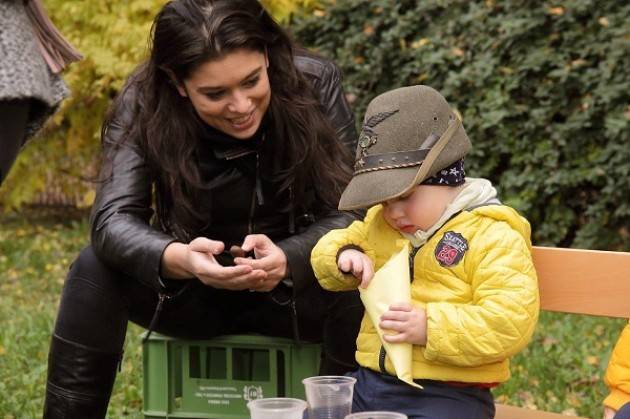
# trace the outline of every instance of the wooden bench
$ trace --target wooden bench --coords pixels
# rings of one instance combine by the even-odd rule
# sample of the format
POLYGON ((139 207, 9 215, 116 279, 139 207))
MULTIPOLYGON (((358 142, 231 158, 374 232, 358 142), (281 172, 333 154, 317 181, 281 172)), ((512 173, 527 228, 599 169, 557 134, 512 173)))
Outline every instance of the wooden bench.
MULTIPOLYGON (((622 318, 630 318, 630 253, 541 247, 534 247, 533 252, 534 261, 539 281, 541 309, 548 311, 622 318)), ((560 414, 498 404, 495 419, 559 419, 568 417, 560 414)))

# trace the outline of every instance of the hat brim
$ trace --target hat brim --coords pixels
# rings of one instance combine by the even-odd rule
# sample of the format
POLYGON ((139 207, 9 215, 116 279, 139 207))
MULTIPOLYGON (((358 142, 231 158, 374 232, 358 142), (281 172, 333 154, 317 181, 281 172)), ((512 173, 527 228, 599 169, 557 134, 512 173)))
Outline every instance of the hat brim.
POLYGON ((339 210, 350 210, 368 207, 404 194, 415 185, 416 176, 421 166, 412 166, 414 167, 391 169, 393 170, 381 170, 362 173, 354 176, 344 191, 340 199, 339 206, 339 210))
POLYGON ((368 207, 403 195, 413 187, 442 168, 448 166, 466 155, 471 147, 471 143, 458 119, 455 124, 449 127, 442 137, 432 148, 422 163, 417 166, 377 170, 360 173, 354 176, 341 196, 338 208, 342 210, 350 210, 368 207), (444 150, 449 142, 453 142, 451 146, 444 150))

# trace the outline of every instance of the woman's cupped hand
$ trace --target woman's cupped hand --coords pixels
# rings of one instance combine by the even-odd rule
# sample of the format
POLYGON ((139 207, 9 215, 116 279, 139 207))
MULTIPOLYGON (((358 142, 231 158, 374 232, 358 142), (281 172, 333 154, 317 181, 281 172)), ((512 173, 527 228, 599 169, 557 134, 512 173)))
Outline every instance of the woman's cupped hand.
POLYGON ((246 236, 240 249, 236 246, 229 250, 234 259, 234 266, 223 266, 218 259, 219 255, 225 252, 225 246, 223 242, 201 237, 196 238, 188 244, 178 243, 172 243, 165 249, 162 259, 162 274, 167 277, 177 279, 196 277, 203 283, 214 288, 234 290, 247 290, 265 292, 273 290, 281 280, 287 276, 288 270, 286 255, 268 236, 260 234, 246 236), (247 257, 251 253, 255 257, 247 257))
POLYGON ((259 280, 259 282, 248 288, 254 291, 265 292, 273 290, 278 284, 282 280, 288 275, 288 267, 286 255, 283 250, 276 245, 269 237, 263 234, 255 234, 246 236, 241 247, 244 254, 253 252, 255 258, 239 256, 234 258, 235 267, 248 267, 252 269, 252 273, 260 271, 264 272, 265 276, 259 280))
POLYGON ((263 270, 255 269, 250 266, 243 264, 232 266, 224 266, 219 263, 216 256, 224 252, 225 246, 223 242, 202 237, 193 240, 189 243, 185 254, 187 270, 194 276, 206 285, 216 288, 234 290, 255 289, 267 277, 267 273, 263 270))

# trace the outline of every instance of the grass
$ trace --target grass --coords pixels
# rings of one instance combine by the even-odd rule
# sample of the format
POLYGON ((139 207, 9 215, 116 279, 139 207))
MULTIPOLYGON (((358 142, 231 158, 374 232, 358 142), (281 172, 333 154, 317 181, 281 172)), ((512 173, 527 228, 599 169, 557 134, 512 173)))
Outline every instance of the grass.
MULTIPOLYGON (((0 216, 0 330, 0 419, 35 418, 41 417, 46 373, 46 358, 60 293, 69 264, 88 241, 88 225, 84 215, 79 217, 62 214, 29 213, 19 216, 0 216)), ((600 419, 602 414, 601 401, 607 392, 602 379, 612 347, 625 321, 584 316, 542 313, 540 323, 533 340, 525 350, 515 358, 512 367, 513 378, 494 391, 497 400, 506 403, 600 419)), ((128 332, 123 367, 118 376, 108 415, 112 418, 142 418, 142 369, 139 326, 131 325, 128 332)))

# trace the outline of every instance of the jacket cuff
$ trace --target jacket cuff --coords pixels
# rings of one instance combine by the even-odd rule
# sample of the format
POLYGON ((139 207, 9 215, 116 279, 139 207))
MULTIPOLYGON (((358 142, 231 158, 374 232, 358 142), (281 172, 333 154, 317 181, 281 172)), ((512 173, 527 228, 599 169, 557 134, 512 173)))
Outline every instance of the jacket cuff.
POLYGON ((300 251, 299 246, 292 245, 291 241, 281 241, 276 243, 276 244, 285 254, 287 261, 287 268, 290 273, 290 278, 292 282, 294 295, 296 295, 310 284, 316 281, 310 263, 304 263, 305 258, 300 251))
MULTIPOLYGON (((341 253, 346 250, 356 250, 362 253, 366 252, 359 246, 353 244, 349 244, 349 245, 342 246, 337 252, 336 259, 335 257, 335 262, 338 264, 341 253)), ((341 272, 345 274, 349 274, 349 272, 341 271, 341 272)))
POLYGON ((144 266, 138 266, 136 273, 141 282, 158 292, 164 291, 167 287, 161 273, 161 263, 164 250, 172 243, 179 241, 171 237, 171 239, 153 241, 146 252, 147 256, 146 262, 149 262, 144 266), (157 260, 153 259, 157 256, 157 260))
POLYGON ((630 403, 630 394, 624 392, 617 389, 612 389, 610 394, 605 398, 603 403, 604 405, 613 409, 617 411, 623 406, 627 403, 630 403))

